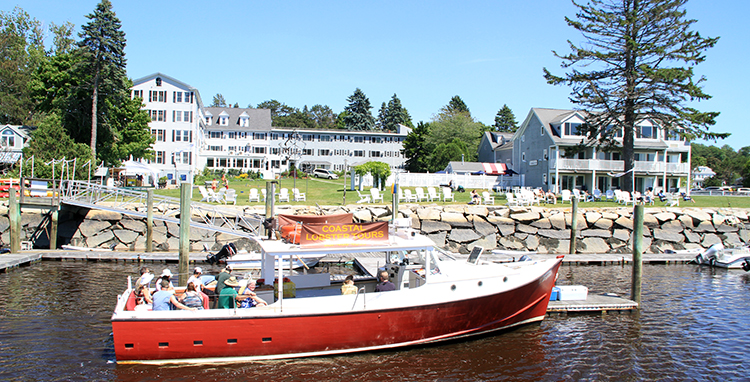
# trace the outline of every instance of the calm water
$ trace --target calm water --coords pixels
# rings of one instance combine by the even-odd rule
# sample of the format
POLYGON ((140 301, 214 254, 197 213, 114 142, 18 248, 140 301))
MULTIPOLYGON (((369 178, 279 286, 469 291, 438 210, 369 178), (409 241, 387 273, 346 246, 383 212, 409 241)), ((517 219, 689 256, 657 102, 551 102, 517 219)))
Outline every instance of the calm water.
MULTIPOLYGON (((137 265, 128 264, 66 262, 43 262, 0 275, 0 378, 4 381, 58 380, 177 381, 250 380, 419 380, 468 381, 491 380, 545 381, 739 380, 750 379, 750 274, 740 271, 713 270, 692 265, 644 266, 643 307, 639 314, 550 317, 543 322, 499 335, 470 341, 409 350, 347 356, 215 366, 165 367, 114 364, 110 340, 111 326, 109 320, 116 297, 125 287, 125 275, 136 275, 137 265)), ((568 266, 561 268, 560 282, 588 285, 590 293, 612 292, 629 297, 630 267, 568 266)))

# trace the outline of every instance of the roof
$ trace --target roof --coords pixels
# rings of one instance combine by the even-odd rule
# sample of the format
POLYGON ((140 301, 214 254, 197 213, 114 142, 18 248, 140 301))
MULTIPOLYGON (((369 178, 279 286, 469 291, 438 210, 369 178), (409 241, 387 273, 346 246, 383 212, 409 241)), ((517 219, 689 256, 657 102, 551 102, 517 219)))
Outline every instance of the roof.
POLYGON ((512 148, 513 145, 512 140, 514 133, 506 132, 492 132, 488 131, 484 133, 485 137, 490 144, 492 150, 494 151, 499 149, 503 149, 512 148))
POLYGON ((198 89, 171 76, 164 74, 160 72, 156 72, 156 73, 133 80, 133 84, 134 86, 138 84, 146 82, 158 77, 165 79, 169 82, 173 83, 179 86, 194 92, 199 108, 203 107, 202 99, 201 98, 198 89))
POLYGON ((204 109, 213 116, 219 116, 228 115, 229 120, 228 126, 219 125, 216 123, 206 127, 206 129, 225 129, 230 128, 234 130, 263 131, 267 131, 271 130, 271 111, 267 109, 239 108, 215 107, 208 107, 204 109), (247 127, 240 125, 240 116, 249 118, 249 123, 247 127))

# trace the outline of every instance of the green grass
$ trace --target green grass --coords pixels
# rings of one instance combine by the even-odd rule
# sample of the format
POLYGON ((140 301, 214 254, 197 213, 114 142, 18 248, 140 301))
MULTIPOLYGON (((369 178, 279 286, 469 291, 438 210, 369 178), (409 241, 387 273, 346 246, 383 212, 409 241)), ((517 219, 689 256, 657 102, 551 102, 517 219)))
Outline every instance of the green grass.
MULTIPOLYGON (((344 179, 332 180, 314 178, 304 179, 297 178, 296 186, 301 192, 306 193, 307 201, 284 203, 294 205, 304 205, 339 206, 343 205, 344 189, 344 179)), ((715 208, 750 208, 750 196, 694 196, 695 203, 680 201, 680 207, 715 208)), ((237 191, 237 205, 243 206, 252 205, 264 205, 263 201, 250 203, 248 199, 250 187, 261 189, 266 187, 266 180, 243 180, 229 179, 229 187, 237 191)), ((439 205, 458 204, 466 204, 471 200, 469 191, 463 193, 455 192, 455 203, 433 202, 419 202, 420 205, 435 204, 439 205)), ((616 207, 621 206, 613 202, 579 202, 579 208, 597 208, 616 207)), ((288 188, 291 196, 291 190, 295 185, 295 180, 290 178, 278 179, 277 191, 281 188, 288 188)), ((154 192, 161 195, 179 198, 179 189, 159 189, 154 192)), ((346 190, 346 204, 355 204, 359 199, 357 192, 346 190)), ((392 205, 392 195, 388 186, 384 193, 384 202, 379 204, 392 205)), ((505 205, 506 201, 504 194, 494 194, 496 206, 505 205)), ((541 205, 550 208, 569 208, 571 203, 561 204, 558 198, 558 204, 541 205)), ((196 188, 193 192, 192 200, 197 202, 201 200, 200 192, 196 188)), ((663 207, 664 203, 656 201, 653 207, 663 207)), ((347 177, 347 183, 351 180, 347 177)), ((369 188, 365 191, 369 193, 369 188)))

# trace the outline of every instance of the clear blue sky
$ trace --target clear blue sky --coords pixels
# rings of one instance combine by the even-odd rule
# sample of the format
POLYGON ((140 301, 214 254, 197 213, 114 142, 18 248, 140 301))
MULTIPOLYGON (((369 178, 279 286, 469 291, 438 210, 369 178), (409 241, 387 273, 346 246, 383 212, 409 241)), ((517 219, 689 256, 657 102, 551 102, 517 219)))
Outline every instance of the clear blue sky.
MULTIPOLYGON (((427 121, 456 94, 467 103, 475 119, 491 125, 498 110, 507 103, 521 124, 532 107, 570 108, 568 87, 547 85, 541 74, 543 66, 561 75, 560 62, 550 51, 568 52, 566 40, 581 42, 583 38, 563 21, 565 16, 574 17, 576 8, 567 0, 491 1, 230 1, 159 0, 155 1, 111 0, 127 38, 127 73, 133 80, 159 71, 196 87, 207 105, 217 93, 223 94, 227 102, 245 107, 272 99, 300 108, 324 103, 337 112, 342 111, 355 88, 361 88, 370 100, 375 117, 381 104, 396 93, 415 121, 427 121)), ((750 145, 750 131, 744 109, 748 104, 749 77, 745 66, 750 59, 748 14, 750 2, 693 0, 687 3, 688 17, 699 20, 693 27, 704 36, 721 37, 717 46, 707 52, 707 61, 697 67, 696 72, 707 77, 704 90, 714 98, 696 105, 700 110, 721 111, 715 131, 733 133, 729 139, 715 143, 739 148, 750 145)), ((71 21, 78 31, 99 0, 0 0, 0 10, 8 12, 17 4, 43 23, 71 21)))

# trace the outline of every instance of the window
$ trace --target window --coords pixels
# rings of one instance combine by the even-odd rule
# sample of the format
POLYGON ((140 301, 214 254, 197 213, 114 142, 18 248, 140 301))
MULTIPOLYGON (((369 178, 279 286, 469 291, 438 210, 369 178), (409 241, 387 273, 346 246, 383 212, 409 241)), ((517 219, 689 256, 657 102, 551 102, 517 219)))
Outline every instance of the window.
POLYGON ((155 80, 156 86, 161 87, 162 85, 162 79, 159 77, 158 76, 155 80))
POLYGON ((193 112, 191 111, 184 111, 183 114, 183 121, 186 122, 193 122, 193 112))
POLYGON ((272 147, 274 148, 271 148, 271 154, 276 155, 278 155, 280 151, 280 148, 276 147, 272 147))
POLYGON ((237 137, 237 133, 235 132, 228 132, 228 138, 231 139, 236 139, 237 137))
POLYGON ((657 130, 655 126, 647 126, 637 125, 635 129, 636 131, 636 138, 651 139, 656 139, 657 137, 657 130))
POLYGON ((522 155, 521 160, 525 162, 526 161, 525 152, 523 152, 522 155))
POLYGON ((267 150, 267 148, 265 147, 253 147, 253 153, 258 154, 265 154, 267 150))
POLYGON ((313 141, 314 137, 312 134, 303 134, 302 136, 302 140, 305 141, 313 141))
POLYGON ((683 140, 681 136, 680 135, 680 131, 666 131, 665 134, 665 139, 669 141, 681 141, 683 140))
POLYGON ((192 132, 189 130, 173 130, 173 137, 172 141, 175 142, 192 142, 192 132))
POLYGON ((139 97, 143 99, 143 90, 134 90, 133 93, 133 99, 139 97))
POLYGON ((314 155, 313 149, 303 149, 302 151, 302 155, 310 155, 308 156, 314 155))
POLYGON ((364 157, 364 151, 362 150, 354 150, 354 157, 364 157))
POLYGON ((321 135, 320 140, 322 142, 328 142, 332 141, 332 139, 330 135, 321 135))
POLYGON ((220 116, 219 119, 219 124, 223 126, 228 126, 228 116, 220 116))
POLYGON ((166 164, 165 161, 165 152, 163 151, 157 151, 156 154, 156 163, 159 164, 166 164))
POLYGON ((364 137, 360 136, 355 136, 354 138, 354 142, 357 143, 363 143, 364 141, 364 137))
POLYGON ((372 143, 382 143, 382 137, 372 137, 371 139, 372 143))
POLYGON ((564 128, 564 134, 567 135, 580 136, 584 135, 584 131, 580 130, 581 123, 576 123, 566 122, 564 128))
POLYGON ((151 133, 157 142, 164 142, 165 140, 165 130, 163 129, 151 129, 151 133))
POLYGON ((159 110, 157 116, 156 120, 161 122, 165 122, 166 120, 166 111, 162 110, 159 110))
POLYGON ((209 138, 216 139, 221 139, 222 137, 222 132, 218 131, 210 131, 209 134, 209 138))
POLYGON ((279 140, 279 134, 277 133, 271 133, 271 139, 274 140, 279 140))
POLYGON ((208 151, 223 151, 223 146, 217 145, 212 145, 208 146, 208 151))
POLYGON ((233 152, 237 151, 237 146, 228 146, 228 151, 233 152))
POLYGON ((208 126, 212 125, 212 120, 211 116, 206 116, 206 121, 205 121, 208 126))
POLYGON ((181 92, 174 92, 173 95, 173 102, 176 103, 181 103, 182 101, 182 94, 184 94, 180 91, 181 92))
POLYGON ((253 139, 256 140, 266 140, 267 137, 267 133, 253 133, 253 139))
POLYGON ((318 155, 321 156, 329 156, 331 155, 331 151, 328 149, 319 149, 318 151, 318 155))
POLYGON ((210 167, 210 168, 214 167, 214 158, 207 158, 206 167, 210 167))
POLYGON ((244 117, 240 117, 239 125, 242 127, 249 127, 249 119, 250 118, 242 116, 244 117))
POLYGON ((182 112, 180 111, 173 111, 173 119, 172 117, 173 122, 181 122, 182 114, 182 112))
POLYGON ((187 102, 192 103, 192 93, 190 92, 184 92, 184 97, 186 104, 187 102))
POLYGON ((167 92, 165 91, 149 91, 149 102, 166 102, 167 92))
POLYGON ((382 153, 379 151, 370 151, 369 155, 371 156, 369 157, 382 157, 382 153))
POLYGON ((4 131, 3 131, 0 143, 3 147, 14 147, 15 145, 15 135, 13 131, 11 130, 6 130, 4 131))

